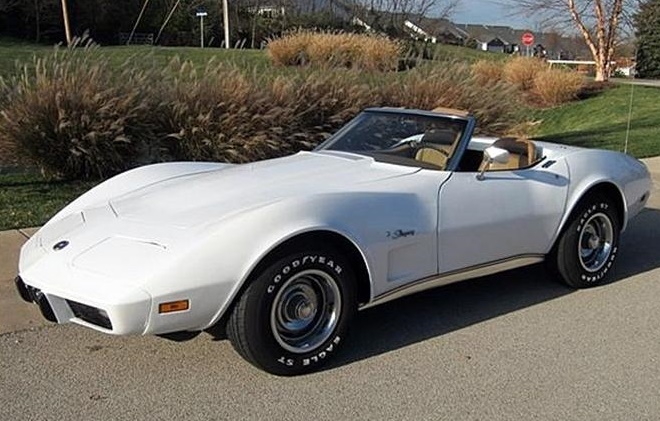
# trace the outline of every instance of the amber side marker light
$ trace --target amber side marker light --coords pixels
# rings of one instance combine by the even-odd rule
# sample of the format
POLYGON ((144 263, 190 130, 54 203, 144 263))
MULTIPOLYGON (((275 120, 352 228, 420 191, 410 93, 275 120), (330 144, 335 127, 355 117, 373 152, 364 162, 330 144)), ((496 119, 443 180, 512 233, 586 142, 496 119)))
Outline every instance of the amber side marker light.
POLYGON ((171 302, 161 303, 159 305, 159 313, 161 314, 175 312, 184 311, 189 309, 189 300, 180 300, 171 302))

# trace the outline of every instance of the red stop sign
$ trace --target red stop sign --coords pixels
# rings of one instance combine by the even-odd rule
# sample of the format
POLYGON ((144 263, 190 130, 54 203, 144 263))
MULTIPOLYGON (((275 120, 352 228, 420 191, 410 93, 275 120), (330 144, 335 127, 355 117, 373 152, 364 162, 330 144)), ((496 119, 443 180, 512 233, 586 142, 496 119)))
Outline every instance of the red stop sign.
POLYGON ((525 32, 522 37, 522 44, 528 47, 534 44, 534 35, 530 32, 525 32))

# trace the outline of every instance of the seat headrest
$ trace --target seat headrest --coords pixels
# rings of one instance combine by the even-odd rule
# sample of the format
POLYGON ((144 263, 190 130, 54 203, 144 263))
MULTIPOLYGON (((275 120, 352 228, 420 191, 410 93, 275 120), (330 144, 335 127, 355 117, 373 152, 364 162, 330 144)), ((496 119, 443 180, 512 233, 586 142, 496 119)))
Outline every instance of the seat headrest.
POLYGON ((521 139, 510 137, 506 137, 504 138, 500 138, 491 145, 508 151, 508 152, 533 158, 534 154, 533 153, 535 149, 534 143, 527 139, 521 139))
POLYGON ((422 138, 422 142, 441 145, 449 145, 453 144, 456 138, 456 133, 451 130, 432 130, 425 132, 422 138))

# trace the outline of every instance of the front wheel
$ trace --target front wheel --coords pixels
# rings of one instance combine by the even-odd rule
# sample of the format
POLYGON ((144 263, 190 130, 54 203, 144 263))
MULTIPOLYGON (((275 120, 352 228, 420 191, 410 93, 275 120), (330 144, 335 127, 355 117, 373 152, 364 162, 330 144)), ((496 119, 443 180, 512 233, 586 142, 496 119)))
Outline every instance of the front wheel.
POLYGON ((233 346, 240 355, 254 365, 273 374, 284 375, 301 374, 315 370, 336 353, 346 334, 348 325, 356 310, 355 281, 350 265, 339 253, 329 249, 321 249, 314 251, 292 253, 274 262, 254 278, 237 302, 228 321, 227 332, 233 346))
POLYGON ((554 256, 557 270, 566 284, 575 288, 585 288, 600 285, 612 267, 618 252, 620 225, 614 205, 609 199, 599 196, 595 196, 586 200, 577 207, 560 238, 554 256))

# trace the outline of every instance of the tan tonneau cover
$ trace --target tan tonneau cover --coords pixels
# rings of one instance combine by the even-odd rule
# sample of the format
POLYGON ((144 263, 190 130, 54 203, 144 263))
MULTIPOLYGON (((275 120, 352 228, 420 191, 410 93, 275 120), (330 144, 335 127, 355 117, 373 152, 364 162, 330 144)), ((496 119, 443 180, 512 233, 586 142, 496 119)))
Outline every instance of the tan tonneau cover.
POLYGON ((465 118, 467 118, 470 114, 468 111, 449 108, 443 107, 438 107, 434 109, 433 108, 432 112, 465 118))

